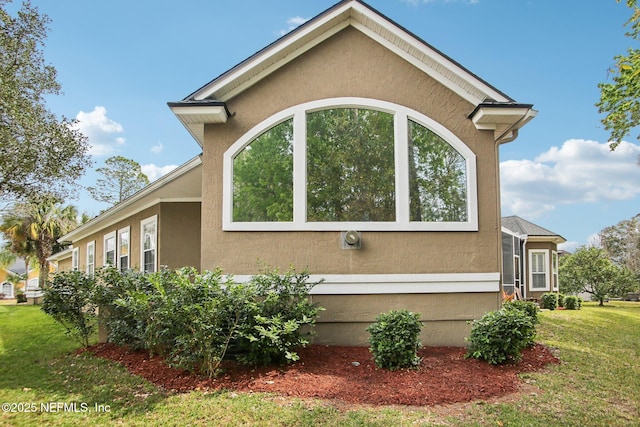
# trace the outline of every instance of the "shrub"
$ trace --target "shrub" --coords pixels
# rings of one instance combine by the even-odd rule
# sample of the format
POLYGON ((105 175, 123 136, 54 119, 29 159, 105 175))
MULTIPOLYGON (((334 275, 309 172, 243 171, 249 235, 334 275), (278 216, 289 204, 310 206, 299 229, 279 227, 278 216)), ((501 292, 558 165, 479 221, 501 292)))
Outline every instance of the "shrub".
POLYGON ((556 293, 546 293, 542 295, 541 301, 541 305, 543 309, 555 310, 557 308, 558 304, 558 297, 556 293))
POLYGON ((487 313, 481 319, 473 321, 469 339, 470 345, 466 356, 484 360, 491 364, 501 364, 520 360, 522 350, 533 342, 535 335, 535 326, 530 316, 521 310, 513 309, 502 309, 487 313))
POLYGON ((110 328, 109 339, 121 345, 147 349, 150 353, 164 356, 170 365, 192 371, 198 370, 210 376, 217 374, 221 362, 232 345, 246 353, 239 355, 241 361, 257 364, 297 360, 297 355, 293 350, 308 343, 303 330, 304 326, 313 325, 320 309, 309 301, 308 292, 314 284, 308 284, 308 274, 296 275, 292 270, 281 276, 275 272, 254 277, 248 284, 238 284, 229 279, 224 279, 220 270, 198 274, 195 269, 164 270, 150 274, 130 272, 121 273, 114 269, 108 268, 99 272, 100 282, 96 291, 96 300, 104 310, 106 325, 110 328))
POLYGON ((108 331, 108 340, 119 345, 126 345, 135 350, 148 348, 145 339, 149 313, 145 313, 143 308, 145 301, 152 292, 152 288, 147 275, 141 272, 130 270, 122 272, 113 267, 106 267, 96 271, 97 282, 93 301, 98 305, 101 316, 108 331))
POLYGON ((558 293, 557 296, 557 306, 560 307, 565 307, 565 300, 566 296, 561 293, 558 293))
POLYGON ((512 309, 519 310, 527 314, 531 319, 534 324, 538 324, 538 306, 535 302, 519 300, 514 300, 503 304, 503 309, 512 309))
POLYGON ((18 291, 16 294, 16 302, 19 303, 25 303, 27 302, 27 298, 25 293, 21 291, 18 291))
POLYGON ((570 295, 565 297, 565 308, 568 310, 576 310, 580 309, 581 305, 581 302, 579 297, 570 295))
POLYGON ((96 306, 92 301, 93 293, 95 286, 95 279, 79 271, 69 271, 56 274, 53 280, 45 290, 41 309, 66 328, 66 333, 77 339, 84 347, 88 347, 90 336, 96 331, 96 306))
POLYGON ((376 366, 391 370, 414 367, 420 364, 421 360, 417 355, 417 351, 420 347, 419 336, 422 326, 419 314, 410 312, 406 310, 391 310, 390 312, 381 314, 376 318, 376 322, 366 329, 370 334, 370 349, 373 354, 376 366))
POLYGON ((246 306, 246 314, 239 327, 239 348, 243 353, 238 357, 243 363, 252 364, 288 363, 300 359, 294 349, 308 345, 311 329, 319 312, 323 309, 312 303, 309 297, 309 291, 319 282, 309 282, 309 275, 305 272, 298 274, 291 267, 286 273, 282 274, 275 270, 254 276, 248 284, 255 296, 246 306))

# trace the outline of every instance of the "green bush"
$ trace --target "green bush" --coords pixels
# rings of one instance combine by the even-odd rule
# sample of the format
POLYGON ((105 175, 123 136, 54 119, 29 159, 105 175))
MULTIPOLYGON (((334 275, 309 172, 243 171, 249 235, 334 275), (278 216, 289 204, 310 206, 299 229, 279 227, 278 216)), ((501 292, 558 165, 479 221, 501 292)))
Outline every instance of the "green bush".
POLYGON ((421 360, 416 353, 421 345, 419 341, 419 334, 422 328, 419 314, 410 312, 406 310, 391 310, 390 312, 381 314, 376 318, 376 322, 366 329, 370 334, 370 349, 373 354, 376 366, 390 370, 414 367, 420 364, 421 360))
POLYGON ((148 313, 143 313, 142 307, 148 295, 152 294, 152 287, 146 274, 132 270, 121 272, 113 267, 106 267, 96 271, 97 282, 93 300, 98 306, 105 326, 108 331, 108 340, 119 345, 125 345, 135 350, 146 349, 148 345, 145 341, 148 313))
POLYGON ((531 319, 534 324, 538 324, 538 313, 539 309, 537 304, 535 302, 519 300, 514 300, 503 303, 503 309, 512 309, 519 310, 527 314, 531 319))
POLYGON ((25 293, 21 291, 18 291, 16 294, 16 302, 19 303, 25 303, 27 302, 27 298, 25 293))
POLYGON ((470 345, 466 356, 484 360, 491 364, 501 364, 520 360, 522 350, 533 342, 535 335, 535 325, 530 316, 523 311, 515 309, 502 309, 487 313, 481 319, 473 321, 469 340, 470 345))
POLYGON ((565 304, 565 300, 566 296, 561 293, 558 293, 557 296, 557 306, 560 307, 565 307, 564 302, 565 304))
POLYGON ((305 272, 298 274, 291 267, 286 273, 282 274, 275 270, 254 276, 248 284, 255 297, 246 303, 246 315, 239 326, 239 337, 238 344, 242 354, 238 357, 243 363, 252 364, 288 363, 300 359, 294 349, 308 345, 312 331, 311 327, 322 308, 312 303, 309 297, 309 291, 319 283, 309 281, 309 275, 305 272))
POLYGON ((42 310, 56 321, 64 326, 66 333, 77 339, 84 347, 88 347, 91 335, 95 332, 97 324, 96 306, 93 302, 93 294, 95 287, 95 279, 79 271, 69 271, 56 274, 50 284, 45 288, 42 306, 42 310))
POLYGON ((555 293, 546 293, 542 295, 541 302, 541 307, 544 309, 554 310, 557 308, 558 304, 558 295, 555 293))
POLYGON ((281 276, 276 272, 255 276, 247 284, 238 284, 229 279, 224 279, 220 270, 200 274, 194 269, 164 270, 150 274, 130 272, 121 273, 111 267, 99 271, 100 281, 96 288, 96 301, 103 311, 110 340, 119 344, 148 350, 152 354, 160 354, 173 366, 214 376, 218 371, 221 362, 231 347, 244 352, 237 357, 246 363, 263 364, 298 360, 294 348, 306 345, 311 331, 303 327, 313 325, 320 309, 310 302, 308 292, 316 283, 308 283, 308 274, 297 274, 292 270, 281 276))
POLYGON ((581 305, 581 301, 579 297, 570 295, 565 297, 565 308, 568 310, 576 310, 580 309, 581 305))

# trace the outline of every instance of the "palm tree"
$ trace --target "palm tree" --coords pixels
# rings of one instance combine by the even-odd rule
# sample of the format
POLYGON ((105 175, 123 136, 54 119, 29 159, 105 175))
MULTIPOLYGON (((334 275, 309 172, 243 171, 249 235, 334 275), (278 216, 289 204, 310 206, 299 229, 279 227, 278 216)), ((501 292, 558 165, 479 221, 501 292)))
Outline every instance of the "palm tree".
POLYGON ((64 247, 56 241, 63 235, 78 226, 78 212, 76 208, 70 205, 63 207, 58 199, 46 197, 25 203, 18 203, 3 217, 0 223, 0 230, 9 241, 12 252, 21 257, 36 257, 39 267, 39 282, 42 287, 46 286, 49 272, 49 265, 47 258, 64 247))

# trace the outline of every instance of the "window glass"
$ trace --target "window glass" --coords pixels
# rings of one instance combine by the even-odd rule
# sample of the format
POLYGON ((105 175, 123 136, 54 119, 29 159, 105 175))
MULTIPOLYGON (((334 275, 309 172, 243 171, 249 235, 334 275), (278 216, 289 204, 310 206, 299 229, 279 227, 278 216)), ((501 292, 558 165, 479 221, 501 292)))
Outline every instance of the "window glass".
POLYGON ((234 190, 233 199, 233 220, 238 222, 257 221, 265 222, 274 221, 293 221, 293 120, 290 119, 273 127, 255 139, 248 145, 234 158, 233 167, 234 190))
POLYGON ((156 268, 156 262, 157 224, 155 218, 142 221, 142 267, 144 272, 155 272, 156 268))
POLYGON ((105 237, 104 242, 104 254, 105 258, 104 261, 104 265, 115 265, 116 248, 115 233, 113 233, 105 237))
POLYGON ((503 265, 503 284, 514 284, 514 260, 513 241, 513 237, 509 234, 502 232, 502 243, 503 265))
POLYGON ((312 222, 333 221, 395 221, 394 119, 392 114, 373 110, 358 108, 338 108, 307 113, 307 220, 312 222))
POLYGON ((533 288, 546 288, 547 284, 546 275, 546 267, 545 258, 546 254, 543 252, 533 252, 531 258, 532 283, 531 286, 533 288))
POLYGON ((87 244, 87 274, 91 276, 95 275, 94 274, 95 268, 95 242, 91 242, 87 244))
POLYGON ((410 203, 411 221, 428 221, 432 222, 447 221, 467 221, 466 170, 466 160, 452 146, 439 136, 427 128, 409 119, 409 149, 410 203))
POLYGON ((127 228, 121 229, 118 234, 118 238, 119 242, 118 245, 119 263, 119 267, 120 271, 125 271, 129 269, 129 239, 130 231, 128 227, 127 228))
POLYGON ((72 251, 72 270, 75 271, 79 270, 79 248, 74 248, 72 251))

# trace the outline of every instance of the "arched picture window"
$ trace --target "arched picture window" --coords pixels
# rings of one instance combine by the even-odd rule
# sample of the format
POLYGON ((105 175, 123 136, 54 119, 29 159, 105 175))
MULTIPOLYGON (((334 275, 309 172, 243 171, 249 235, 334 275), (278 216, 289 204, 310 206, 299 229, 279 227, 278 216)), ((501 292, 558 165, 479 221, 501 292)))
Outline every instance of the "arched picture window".
POLYGON ((418 112, 399 105, 376 100, 357 98, 335 98, 298 105, 273 116, 253 128, 226 151, 224 162, 223 229, 228 230, 343 230, 349 228, 365 230, 477 230, 477 191, 474 153, 464 143, 445 127, 418 112))

